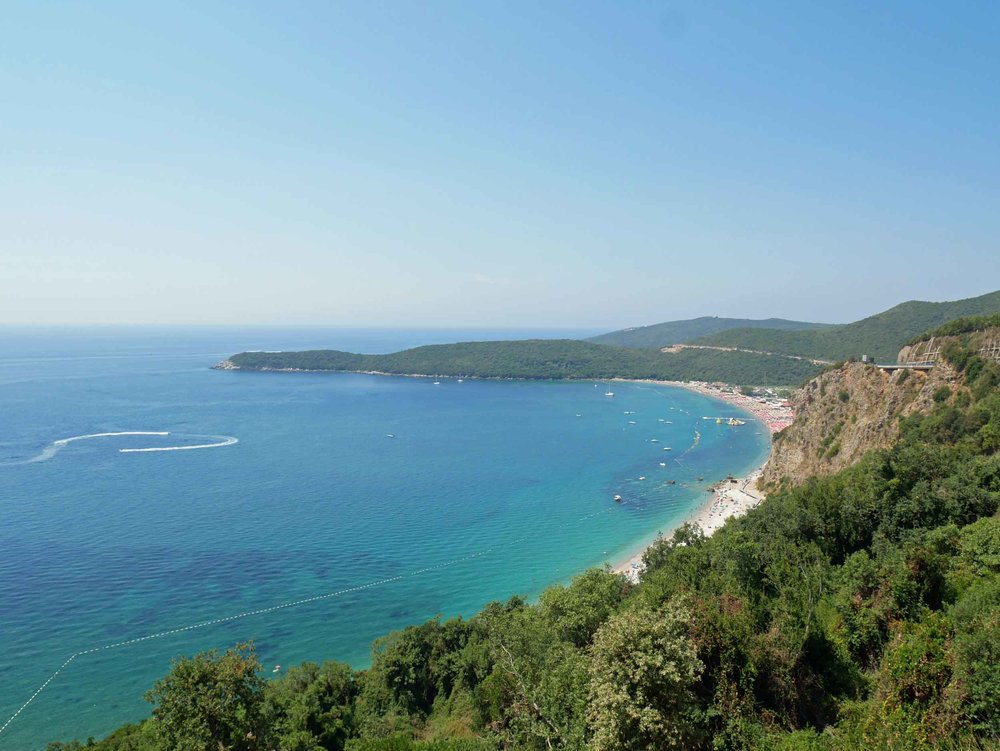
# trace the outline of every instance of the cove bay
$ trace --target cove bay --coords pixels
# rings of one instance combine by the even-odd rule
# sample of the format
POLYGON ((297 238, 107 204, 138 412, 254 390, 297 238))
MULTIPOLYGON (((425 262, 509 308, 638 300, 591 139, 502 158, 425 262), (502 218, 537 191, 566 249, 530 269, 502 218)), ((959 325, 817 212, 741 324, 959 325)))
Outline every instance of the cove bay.
POLYGON ((209 370, 220 358, 243 349, 336 347, 376 353, 427 343, 503 337, 504 332, 277 329, 26 329, 5 333, 0 361, 0 619, 1 723, 7 720, 44 684, 0 739, 0 748, 31 748, 60 737, 98 735, 149 713, 142 692, 180 656, 253 638, 269 674, 305 660, 339 659, 364 668, 374 638, 429 618, 473 614, 489 601, 535 594, 589 567, 620 561, 687 518, 705 502, 710 484, 760 465, 770 451, 767 430, 734 407, 683 389, 639 383, 615 383, 611 399, 606 384, 589 381, 491 381, 316 373, 246 373, 209 370), (705 416, 748 420, 738 427, 705 416))

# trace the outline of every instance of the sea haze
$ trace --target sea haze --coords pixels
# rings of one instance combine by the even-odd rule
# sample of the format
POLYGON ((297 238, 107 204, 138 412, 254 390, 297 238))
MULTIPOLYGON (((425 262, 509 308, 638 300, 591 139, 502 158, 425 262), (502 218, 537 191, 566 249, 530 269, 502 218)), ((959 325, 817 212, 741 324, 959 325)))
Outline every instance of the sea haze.
POLYGON ((676 388, 616 383, 612 399, 594 382, 465 381, 327 374, 271 374, 212 371, 208 366, 241 349, 331 348, 384 353, 419 344, 472 339, 588 335, 596 332, 278 329, 94 329, 12 329, 0 332, 0 666, 0 724, 6 722, 71 654, 80 653, 0 734, 0 749, 42 749, 49 740, 101 735, 149 713, 141 694, 169 669, 171 658, 254 638, 268 671, 305 660, 338 659, 363 668, 373 638, 434 616, 472 615, 489 600, 537 595, 546 585, 626 555, 691 514, 705 500, 709 483, 748 470, 767 456, 768 435, 756 421, 734 428, 702 417, 738 415, 731 406, 676 388), (300 600, 307 602, 106 649, 89 650, 300 600), (120 449, 163 448, 226 444, 190 450, 123 453, 120 449), (104 433, 133 433, 56 443, 62 439, 104 433))

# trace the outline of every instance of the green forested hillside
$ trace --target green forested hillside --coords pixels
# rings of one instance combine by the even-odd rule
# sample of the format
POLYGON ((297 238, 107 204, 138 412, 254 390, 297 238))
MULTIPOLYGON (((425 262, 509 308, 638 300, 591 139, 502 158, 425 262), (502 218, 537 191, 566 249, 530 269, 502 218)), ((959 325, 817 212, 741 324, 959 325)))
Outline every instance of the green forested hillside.
POLYGON ((935 337, 953 336, 975 332, 983 331, 994 328, 1000 328, 1000 312, 991 315, 973 316, 952 320, 920 335, 910 340, 907 344, 914 344, 935 337))
POLYGON ((881 361, 894 361, 899 350, 908 340, 930 329, 960 317, 987 315, 1000 312, 1000 291, 964 300, 937 303, 916 301, 905 302, 881 313, 853 323, 812 331, 791 331, 743 328, 730 330, 696 339, 694 343, 715 346, 735 347, 836 361, 868 354, 874 355, 881 361))
POLYGON ((169 749, 416 751, 548 750, 647 751, 652 749, 818 751, 997 748, 1000 729, 1000 367, 955 344, 944 353, 963 379, 935 396, 934 411, 907 418, 894 448, 875 452, 840 473, 773 492, 762 505, 707 539, 688 526, 646 551, 647 568, 637 586, 607 571, 593 570, 545 591, 534 605, 519 599, 493 603, 471 619, 433 620, 390 635, 373 646, 371 669, 357 672, 342 664, 304 665, 266 682, 249 647, 181 660, 148 694, 153 717, 95 745, 97 751, 165 751, 169 749))
POLYGON ((375 371, 384 373, 495 378, 555 379, 569 378, 602 379, 614 378, 723 381, 740 384, 790 385, 799 383, 817 372, 817 368, 803 361, 751 353, 687 350, 672 355, 652 350, 626 349, 573 340, 525 340, 517 341, 475 342, 420 347, 388 355, 361 355, 331 350, 296 352, 245 352, 229 358, 232 365, 244 370, 272 370, 289 369, 345 371, 375 371))
POLYGON ((763 328, 781 330, 806 330, 826 328, 829 324, 803 322, 774 318, 760 320, 711 317, 701 317, 693 319, 667 322, 631 328, 590 337, 587 341, 614 346, 632 348, 660 348, 679 343, 685 343, 700 337, 731 329, 744 328, 763 328))

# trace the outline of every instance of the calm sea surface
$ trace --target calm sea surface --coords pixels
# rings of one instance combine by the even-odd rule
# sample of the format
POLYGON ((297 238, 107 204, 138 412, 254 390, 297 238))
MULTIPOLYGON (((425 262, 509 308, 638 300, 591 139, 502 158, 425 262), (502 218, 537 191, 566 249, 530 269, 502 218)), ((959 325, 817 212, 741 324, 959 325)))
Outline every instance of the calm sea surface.
POLYGON ((613 400, 593 383, 464 381, 321 374, 264 374, 212 371, 208 366, 239 350, 329 347, 375 353, 435 342, 531 336, 581 336, 591 332, 237 328, 61 329, 0 329, 0 726, 70 657, 77 655, 0 733, 0 749, 43 749, 49 740, 100 735, 149 713, 141 694, 168 669, 172 657, 254 638, 266 667, 337 658, 363 668, 374 637, 437 615, 471 615, 487 602, 517 594, 529 596, 590 566, 622 558, 657 533, 679 523, 704 501, 708 484, 757 465, 769 451, 767 435, 756 421, 736 429, 701 417, 738 414, 732 407, 680 389, 615 383, 613 400), (127 431, 170 434, 91 437, 57 444, 66 438, 127 431), (120 451, 214 445, 190 450, 120 451))

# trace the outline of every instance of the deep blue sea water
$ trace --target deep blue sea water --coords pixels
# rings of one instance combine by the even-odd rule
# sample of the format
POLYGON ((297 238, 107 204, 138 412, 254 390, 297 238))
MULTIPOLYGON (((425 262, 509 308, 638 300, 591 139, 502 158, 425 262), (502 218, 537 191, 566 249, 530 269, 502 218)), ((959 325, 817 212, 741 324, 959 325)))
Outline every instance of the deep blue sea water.
POLYGON ((489 600, 529 596, 590 566, 621 559, 656 534, 679 523, 704 501, 708 484, 758 465, 768 451, 767 433, 754 421, 739 429, 702 420, 702 415, 736 415, 734 408, 680 389, 616 382, 612 399, 594 382, 466 381, 323 374, 264 374, 212 371, 208 366, 239 350, 331 347, 364 352, 388 352, 423 343, 530 336, 582 336, 582 332, 237 328, 109 328, 0 330, 0 726, 72 655, 79 653, 0 733, 0 749, 43 749, 49 740, 100 735, 149 713, 141 694, 169 669, 170 658, 253 638, 267 667, 336 658, 363 668, 374 637, 437 615, 471 615, 489 600), (225 442, 231 436, 239 443, 195 450, 122 453, 125 448, 157 448, 225 442), (176 629, 301 600, 308 602, 186 630, 176 629), (92 438, 54 445, 60 438, 130 431, 170 433, 92 438))

